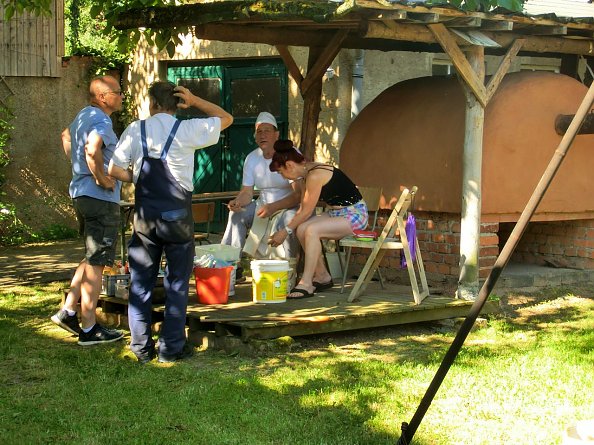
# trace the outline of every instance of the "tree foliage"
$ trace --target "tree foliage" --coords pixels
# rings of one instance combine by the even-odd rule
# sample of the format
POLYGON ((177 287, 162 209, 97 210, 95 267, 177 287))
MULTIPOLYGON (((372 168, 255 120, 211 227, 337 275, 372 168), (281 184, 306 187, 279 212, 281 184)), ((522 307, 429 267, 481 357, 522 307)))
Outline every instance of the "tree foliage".
MULTIPOLYGON (((164 47, 171 56, 177 44, 181 43, 179 35, 188 33, 189 29, 185 27, 175 27, 163 29, 136 29, 121 31, 114 29, 120 15, 131 10, 139 10, 154 7, 160 7, 175 6, 181 3, 176 0, 71 0, 69 4, 88 6, 88 16, 100 24, 100 33, 109 37, 112 41, 116 42, 118 50, 126 55, 130 48, 134 47, 143 34, 150 43, 156 45, 161 51, 164 47)), ((496 8, 504 8, 511 11, 521 11, 525 0, 425 0, 427 5, 441 5, 448 3, 463 10, 488 12, 496 8)), ((50 14, 52 0, 0 0, 4 8, 6 21, 16 13, 28 11, 38 14, 50 14)))

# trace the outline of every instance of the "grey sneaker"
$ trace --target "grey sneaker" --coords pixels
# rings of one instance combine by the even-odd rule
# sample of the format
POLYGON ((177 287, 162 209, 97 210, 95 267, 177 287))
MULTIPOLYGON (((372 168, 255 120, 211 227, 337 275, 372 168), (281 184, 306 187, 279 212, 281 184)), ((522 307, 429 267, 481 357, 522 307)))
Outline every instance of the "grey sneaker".
POLYGON ((78 344, 82 346, 86 346, 99 344, 113 342, 117 341, 123 338, 124 335, 123 332, 106 328, 96 323, 92 329, 87 333, 81 330, 79 337, 78 344))
POLYGON ((78 320, 77 315, 70 316, 66 310, 62 309, 55 314, 51 317, 51 321, 72 334, 79 335, 81 331, 78 320))

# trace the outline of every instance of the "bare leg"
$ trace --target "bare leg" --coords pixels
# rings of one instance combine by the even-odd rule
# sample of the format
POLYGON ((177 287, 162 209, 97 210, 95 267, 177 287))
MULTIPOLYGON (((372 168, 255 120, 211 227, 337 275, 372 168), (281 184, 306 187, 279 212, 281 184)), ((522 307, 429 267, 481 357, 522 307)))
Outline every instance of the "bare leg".
POLYGON ((64 303, 63 308, 64 309, 72 311, 76 311, 78 303, 81 297, 81 287, 85 269, 86 263, 86 259, 83 259, 78 265, 70 285, 70 288, 64 303))
MULTIPOLYGON (((329 279, 330 275, 325 266, 321 256, 321 239, 339 239, 352 234, 352 229, 349 221, 345 218, 336 217, 332 218, 325 214, 314 217, 302 224, 297 229, 297 236, 303 248, 305 256, 304 263, 304 270, 301 278, 296 287, 310 292, 314 292, 313 279, 315 275, 319 280, 325 277, 329 279)), ((298 293, 291 293, 288 297, 296 297, 301 295, 298 293)))
POLYGON ((312 279, 312 282, 324 283, 328 283, 332 280, 332 276, 327 269, 322 253, 320 253, 312 279))
POLYGON ((99 296, 101 290, 103 265, 99 265, 97 266, 86 264, 84 270, 84 274, 81 289, 81 327, 84 329, 91 328, 96 322, 96 315, 95 313, 99 296))

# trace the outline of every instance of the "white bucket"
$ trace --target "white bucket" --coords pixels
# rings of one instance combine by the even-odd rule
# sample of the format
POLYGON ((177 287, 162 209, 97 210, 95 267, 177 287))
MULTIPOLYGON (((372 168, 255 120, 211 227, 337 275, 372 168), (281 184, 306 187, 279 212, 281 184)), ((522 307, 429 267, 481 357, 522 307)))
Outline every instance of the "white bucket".
POLYGON ((255 260, 250 263, 252 274, 253 301, 257 303, 283 303, 286 301, 288 280, 290 271, 289 262, 285 260, 255 260))
POLYGON ((240 248, 227 245, 217 244, 211 244, 207 245, 203 245, 195 246, 195 256, 200 257, 207 254, 211 254, 216 260, 228 262, 234 262, 239 261, 240 257, 241 250, 240 248))

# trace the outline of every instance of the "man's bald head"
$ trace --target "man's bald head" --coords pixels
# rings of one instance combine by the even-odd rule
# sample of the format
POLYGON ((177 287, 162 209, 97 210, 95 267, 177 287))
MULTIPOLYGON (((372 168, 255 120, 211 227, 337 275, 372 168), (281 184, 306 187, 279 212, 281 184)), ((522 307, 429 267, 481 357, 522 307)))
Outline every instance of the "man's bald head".
POLYGON ((106 114, 111 115, 112 112, 121 110, 123 97, 121 88, 118 80, 111 76, 106 75, 106 76, 97 77, 92 80, 89 87, 90 101, 91 105, 95 106, 103 110, 106 114))
POLYGON ((118 80, 111 76, 107 75, 93 78, 90 84, 89 93, 91 98, 98 98, 100 94, 104 94, 110 92, 116 91, 120 88, 118 80))

